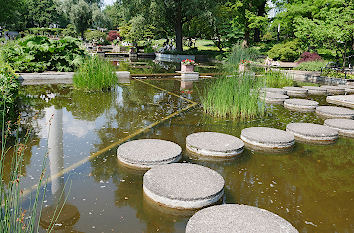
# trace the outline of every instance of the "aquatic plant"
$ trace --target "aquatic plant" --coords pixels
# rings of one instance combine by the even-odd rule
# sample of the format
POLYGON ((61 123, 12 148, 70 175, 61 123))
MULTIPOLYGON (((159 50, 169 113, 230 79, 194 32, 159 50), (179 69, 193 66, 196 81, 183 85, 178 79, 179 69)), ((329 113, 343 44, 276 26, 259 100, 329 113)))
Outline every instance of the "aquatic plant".
POLYGON ((210 84, 205 88, 204 93, 201 98, 202 105, 205 112, 216 117, 242 118, 240 119, 252 118, 263 115, 265 111, 265 106, 264 101, 260 98, 259 89, 264 86, 264 80, 260 78, 256 78, 254 75, 247 73, 242 73, 242 74, 221 78, 210 84))
POLYGON ((116 71, 114 67, 110 62, 103 59, 97 56, 92 56, 94 57, 89 57, 84 60, 84 62, 78 69, 75 73, 73 79, 73 83, 75 88, 89 90, 87 91, 98 90, 108 90, 117 83, 117 77, 115 71, 116 71))
POLYGON ((287 86, 292 86, 294 85, 294 81, 292 77, 280 71, 276 71, 272 70, 272 71, 265 72, 264 75, 265 83, 267 87, 276 88, 281 88, 287 86))
POLYGON ((253 61, 258 58, 258 51, 253 48, 250 48, 244 47, 240 44, 235 44, 237 45, 234 45, 231 51, 226 57, 223 62, 223 68, 226 73, 231 74, 239 70, 239 64, 246 60, 249 61, 253 61))

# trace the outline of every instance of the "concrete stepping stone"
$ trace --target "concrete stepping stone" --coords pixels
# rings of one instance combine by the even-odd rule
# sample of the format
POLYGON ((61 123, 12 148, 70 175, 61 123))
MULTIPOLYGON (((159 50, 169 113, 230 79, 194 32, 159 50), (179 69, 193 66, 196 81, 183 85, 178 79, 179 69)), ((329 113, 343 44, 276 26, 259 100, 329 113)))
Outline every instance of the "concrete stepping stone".
POLYGON ((316 108, 315 112, 320 116, 326 118, 344 118, 353 119, 354 117, 354 110, 349 109, 347 108, 332 106, 320 106, 316 108))
POLYGON ((354 94, 354 86, 348 85, 339 85, 337 86, 345 89, 345 93, 346 95, 353 94, 354 94))
POLYGON ((347 107, 354 108, 354 95, 338 95, 336 96, 328 96, 326 99, 327 102, 329 103, 338 105, 347 107))
POLYGON ((262 88, 261 87, 260 92, 264 92, 262 93, 267 92, 275 93, 279 94, 286 95, 286 90, 279 88, 262 88))
POLYGON ((249 127, 251 128, 246 128, 241 131, 241 139, 245 142, 246 146, 252 149, 270 151, 274 151, 274 152, 287 150, 291 149, 295 142, 294 136, 291 134, 285 131, 277 129, 265 127, 249 127))
POLYGON ((325 95, 327 94, 327 90, 324 88, 316 86, 304 86, 301 88, 303 88, 307 90, 309 95, 325 95))
POLYGON ((265 93, 260 95, 260 98, 264 99, 266 103, 275 104, 283 104, 284 101, 289 98, 289 96, 275 93, 267 92, 265 93))
POLYGON ((180 160, 182 156, 182 150, 180 146, 175 143, 168 141, 157 139, 142 139, 140 140, 135 140, 127 142, 119 146, 117 150, 117 156, 119 161, 125 165, 136 168, 144 168, 142 169, 150 168, 154 166, 176 162, 180 160))
POLYGON ((339 134, 340 135, 354 138, 354 120, 348 119, 328 119, 324 121, 324 125, 334 129, 337 130, 338 130, 339 134))
POLYGON ((305 97, 308 91, 306 91, 308 90, 300 87, 283 87, 283 89, 287 91, 287 95, 293 97, 305 97))
POLYGON ((187 136, 186 141, 186 148, 190 151, 197 154, 205 156, 220 157, 233 157, 238 155, 243 152, 244 148, 244 144, 242 140, 234 136, 226 134, 213 132, 198 132, 187 136))
POLYGON ((173 164, 162 165, 154 167, 145 173, 143 179, 143 188, 145 195, 153 201, 168 207, 182 209, 196 209, 213 204, 219 200, 224 195, 224 186, 225 182, 222 176, 214 170, 200 165, 184 163, 177 163, 173 164))
POLYGON ((328 94, 333 95, 338 95, 338 94, 340 95, 345 94, 345 88, 336 86, 324 85, 321 86, 321 87, 326 89, 328 94))
POLYGON ((293 134, 296 139, 300 141, 313 143, 326 144, 334 143, 338 137, 338 131, 326 126, 317 124, 307 123, 291 123, 286 126, 286 131, 293 134))
POLYGON ((284 101, 284 107, 288 109, 297 111, 306 112, 313 112, 319 104, 318 102, 310 100, 302 99, 288 99, 284 101))
POLYGON ((289 222, 277 215, 267 210, 252 206, 235 204, 226 204, 222 205, 216 205, 201 210, 195 213, 189 220, 186 227, 186 233, 243 233, 247 232, 258 233, 271 233, 275 232, 280 233, 296 233, 298 232, 289 222))

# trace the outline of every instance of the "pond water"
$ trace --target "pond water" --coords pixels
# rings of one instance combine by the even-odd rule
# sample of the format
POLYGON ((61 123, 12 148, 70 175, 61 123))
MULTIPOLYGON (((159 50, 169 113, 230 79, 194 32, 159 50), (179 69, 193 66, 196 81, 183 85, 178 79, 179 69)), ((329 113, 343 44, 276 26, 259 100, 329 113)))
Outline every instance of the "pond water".
MULTIPOLYGON (((301 232, 354 232, 354 186, 352 180, 354 176, 353 162, 354 150, 354 139, 340 137, 334 145, 313 145, 296 142, 293 152, 275 154, 251 151, 247 149, 236 159, 224 161, 207 161, 191 157, 185 150, 185 137, 193 132, 208 131, 226 133, 239 137, 243 128, 254 126, 263 126, 285 129, 286 124, 293 122, 306 122, 323 124, 323 120, 313 113, 302 113, 290 111, 279 105, 268 105, 266 117, 245 121, 218 119, 205 115, 199 105, 186 110, 191 104, 186 98, 199 103, 199 93, 207 83, 213 82, 213 78, 192 83, 172 79, 168 80, 134 80, 116 87, 113 91, 105 93, 85 93, 64 85, 36 86, 23 87, 23 92, 27 97, 25 101, 26 109, 22 115, 32 126, 34 132, 28 143, 23 171, 23 187, 29 192, 40 176, 43 158, 48 154, 47 165, 47 174, 51 179, 47 186, 46 197, 44 202, 43 219, 48 218, 49 209, 62 193, 67 199, 63 212, 65 215, 60 223, 55 226, 55 232, 184 232, 187 221, 194 212, 186 211, 177 211, 160 207, 146 199, 143 194, 142 185, 143 172, 124 167, 117 162, 116 151, 118 144, 127 140, 147 138, 155 138, 173 141, 183 148, 183 162, 194 163, 209 167, 219 172, 225 178, 225 195, 222 201, 226 203, 246 204, 266 209, 286 219, 301 232), (174 112, 182 111, 178 116, 170 117, 174 112), (151 127, 161 120, 159 125, 151 127)), ((325 97, 310 97, 322 105, 326 104, 325 97)), ((43 232, 46 224, 44 219, 40 227, 43 232)))

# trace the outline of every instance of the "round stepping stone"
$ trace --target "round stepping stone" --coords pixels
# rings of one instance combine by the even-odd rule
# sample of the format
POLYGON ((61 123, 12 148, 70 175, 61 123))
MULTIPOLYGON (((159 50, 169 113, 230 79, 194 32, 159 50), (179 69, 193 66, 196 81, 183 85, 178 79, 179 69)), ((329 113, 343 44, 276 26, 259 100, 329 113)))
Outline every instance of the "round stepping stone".
POLYGON ((325 125, 336 130, 338 130, 339 134, 340 135, 354 138, 354 120, 348 119, 328 119, 324 121, 324 125, 325 125))
POLYGON ((352 110, 347 108, 331 106, 320 106, 315 109, 317 115, 327 118, 344 118, 353 119, 354 117, 354 110, 352 110))
POLYGON ((260 91, 263 92, 268 92, 275 93, 279 94, 286 95, 286 90, 279 88, 261 88, 260 91))
POLYGON ((336 96, 328 96, 326 99, 327 102, 333 104, 339 105, 347 107, 354 108, 354 95, 338 95, 336 96))
POLYGON ((265 100, 266 103, 275 104, 283 104, 284 101, 289 98, 289 96, 275 93, 267 92, 263 94, 261 94, 261 98, 265 100))
POLYGON ((286 126, 286 131, 293 134, 297 140, 299 140, 305 142, 315 143, 326 144, 334 143, 335 141, 338 137, 338 131, 323 125, 308 123, 291 123, 286 126))
POLYGON ((181 154, 182 150, 180 146, 175 143, 168 141, 157 139, 142 139, 140 140, 135 140, 127 142, 119 146, 117 150, 117 156, 119 161, 126 165, 137 168, 150 168, 154 166, 159 165, 176 162, 180 160, 182 156, 181 154))
POLYGON ((309 95, 325 95, 327 94, 327 90, 324 88, 316 86, 304 86, 301 88, 303 88, 307 90, 309 95))
POLYGON ((297 111, 306 112, 314 112, 319 103, 315 101, 303 99, 288 99, 284 101, 284 107, 288 109, 297 111))
POLYGON ((211 132, 198 132, 200 133, 195 133, 187 136, 186 141, 186 148, 191 152, 205 156, 220 157, 232 157, 238 155, 244 151, 244 145, 243 141, 238 138, 231 135, 221 133, 211 132))
POLYGON ((322 86, 321 87, 326 89, 328 94, 332 95, 341 94, 345 94, 345 88, 336 86, 324 85, 322 86))
POLYGON ((296 233, 298 232, 289 222, 277 215, 267 210, 247 205, 229 204, 225 204, 223 205, 218 205, 209 207, 201 210, 194 214, 189 220, 186 227, 186 233, 227 233, 225 232, 240 233, 248 232, 257 233, 268 233, 272 232, 283 233, 296 233))
POLYGON ((210 205, 218 201, 223 196, 225 183, 223 177, 215 171, 209 168, 202 166, 193 164, 181 163, 176 163, 174 164, 168 164, 154 167, 145 173, 143 177, 143 188, 145 195, 153 201, 172 208, 187 209, 195 209, 210 205))
POLYGON ((348 94, 346 95, 350 94, 354 94, 354 86, 346 85, 338 85, 338 87, 346 89, 345 90, 345 94, 348 94))
POLYGON ((293 97, 305 97, 307 93, 307 89, 306 89, 299 87, 283 87, 283 89, 287 91, 287 95, 293 97))
POLYGON ((294 145, 295 141, 293 135, 285 131, 277 129, 264 127, 252 127, 241 130, 241 138, 245 143, 249 147, 253 149, 259 150, 274 151, 280 151, 289 150, 294 145))

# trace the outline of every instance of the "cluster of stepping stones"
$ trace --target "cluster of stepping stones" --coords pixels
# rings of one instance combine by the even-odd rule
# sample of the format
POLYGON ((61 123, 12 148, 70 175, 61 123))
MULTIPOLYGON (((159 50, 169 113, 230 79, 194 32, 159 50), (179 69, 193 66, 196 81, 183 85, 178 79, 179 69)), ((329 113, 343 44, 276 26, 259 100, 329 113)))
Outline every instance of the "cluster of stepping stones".
MULTIPOLYGON (((247 205, 229 204, 215 205, 224 196, 224 178, 217 172, 209 168, 199 165, 187 163, 177 163, 182 157, 182 149, 177 143, 158 139, 142 139, 127 142, 119 146, 117 150, 117 157, 122 164, 135 169, 150 169, 143 175, 143 190, 145 197, 163 206, 178 209, 201 209, 190 218, 186 227, 186 233, 210 232, 298 232, 289 222, 277 215, 266 210, 247 205)), ((225 159, 237 157, 244 151, 244 147, 254 150, 258 150, 275 152, 291 150, 296 141, 313 143, 326 144, 335 142, 339 135, 350 137, 354 137, 354 110, 340 107, 326 106, 318 106, 318 102, 304 99, 289 99, 289 96, 302 97, 309 93, 315 95, 321 95, 329 93, 343 93, 338 90, 346 91, 344 87, 333 88, 328 86, 317 87, 307 86, 302 88, 294 87, 288 87, 283 89, 269 88, 262 90, 267 102, 274 103, 284 103, 285 107, 291 110, 306 112, 314 112, 329 119, 325 120, 324 125, 308 123, 291 123, 287 125, 286 131, 267 127, 252 127, 243 129, 239 138, 227 134, 212 132, 199 132, 188 135, 186 139, 186 148, 190 155, 206 159, 225 159)), ((354 95, 345 95, 334 98, 327 97, 333 103, 344 102, 347 106, 354 103, 354 95)))

